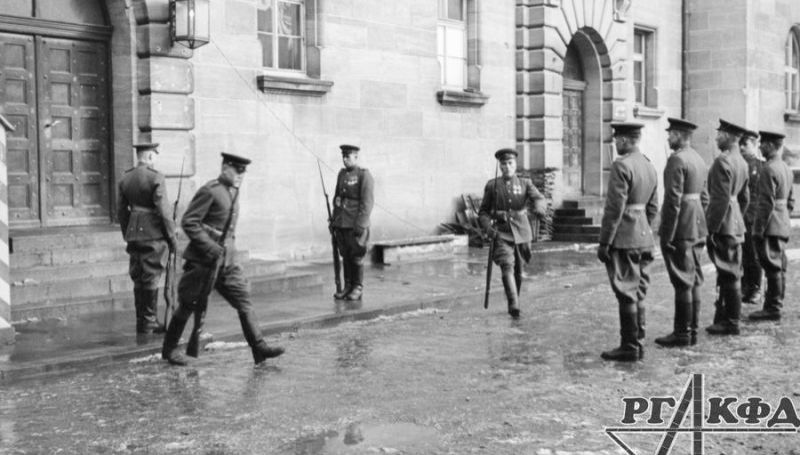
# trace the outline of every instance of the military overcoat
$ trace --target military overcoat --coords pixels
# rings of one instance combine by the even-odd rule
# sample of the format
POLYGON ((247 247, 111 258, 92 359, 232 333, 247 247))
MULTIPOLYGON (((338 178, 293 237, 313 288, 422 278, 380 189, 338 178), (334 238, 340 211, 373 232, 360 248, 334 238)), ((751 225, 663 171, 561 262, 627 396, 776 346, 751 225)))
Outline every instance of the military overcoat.
POLYGON ((512 241, 517 244, 530 243, 533 238, 528 213, 528 208, 545 198, 538 190, 530 179, 514 175, 508 179, 500 177, 488 181, 485 187, 483 197, 479 211, 479 221, 485 230, 489 227, 493 214, 496 222, 495 226, 501 238, 508 241, 512 241))
POLYGON ((169 202, 166 197, 166 189, 164 175, 143 163, 126 171, 119 183, 117 206, 117 212, 123 236, 126 242, 166 239, 174 236, 175 228, 169 202))
POLYGON ((675 152, 669 157, 663 173, 664 189, 664 197, 661 212, 661 223, 659 229, 659 236, 661 240, 670 243, 674 241, 686 240, 691 241, 704 240, 708 233, 705 219, 704 208, 708 203, 708 195, 706 187, 708 168, 700 155, 693 148, 687 148, 675 152))

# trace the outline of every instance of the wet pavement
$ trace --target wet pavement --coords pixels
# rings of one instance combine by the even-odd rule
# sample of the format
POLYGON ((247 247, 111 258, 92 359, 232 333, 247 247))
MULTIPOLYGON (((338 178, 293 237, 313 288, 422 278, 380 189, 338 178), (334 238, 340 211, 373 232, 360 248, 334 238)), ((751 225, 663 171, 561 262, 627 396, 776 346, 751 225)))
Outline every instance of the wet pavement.
MULTIPOLYGON (((287 347, 287 355, 253 368, 249 352, 240 341, 213 343, 195 364, 186 368, 170 367, 151 354, 103 367, 86 367, 80 372, 7 384, 0 391, 0 453, 227 454, 327 455, 334 454, 507 454, 564 455, 625 453, 603 432, 606 427, 620 426, 624 397, 680 397, 691 374, 704 374, 706 396, 760 397, 773 404, 785 396, 797 401, 800 394, 797 371, 800 342, 800 319, 792 297, 800 294, 800 262, 792 260, 787 285, 787 309, 782 322, 744 323, 739 337, 711 337, 702 332, 697 346, 677 349, 657 348, 651 340, 672 330, 672 291, 663 268, 655 272, 649 297, 645 360, 632 364, 601 361, 599 352, 618 344, 616 304, 593 251, 576 251, 570 261, 588 259, 579 266, 565 264, 529 277, 523 288, 523 318, 518 321, 509 320, 500 294, 494 294, 489 311, 483 310, 480 292, 452 297, 450 304, 328 327, 304 328, 272 335, 269 340, 287 347)), ((705 434, 705 454, 800 454, 800 434, 705 434)), ((431 263, 410 265, 408 270, 445 286, 480 287, 482 272, 477 255, 449 268, 431 263)), ((636 453, 654 453, 663 435, 646 433, 626 437, 636 453)), ((705 285, 701 325, 711 323, 713 288, 705 285)), ((692 454, 689 434, 678 434, 671 454, 692 454)), ((384 291, 397 293, 406 286, 401 279, 384 291)), ((394 274, 384 270, 384 281, 394 281, 394 274)), ((746 304, 744 314, 757 309, 746 304)))

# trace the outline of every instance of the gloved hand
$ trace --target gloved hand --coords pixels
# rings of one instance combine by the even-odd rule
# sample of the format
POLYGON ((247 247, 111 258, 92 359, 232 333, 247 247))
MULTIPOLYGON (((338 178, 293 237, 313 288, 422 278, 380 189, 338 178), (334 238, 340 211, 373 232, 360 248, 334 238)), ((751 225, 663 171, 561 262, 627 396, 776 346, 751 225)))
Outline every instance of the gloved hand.
POLYGON ((498 233, 497 229, 491 226, 490 226, 486 228, 486 230, 487 238, 491 240, 497 237, 498 233))
POLYGON ((364 228, 363 228, 359 226, 355 226, 353 229, 353 232, 356 237, 360 237, 362 236, 364 232, 364 228))
POLYGON ((605 244, 600 244, 598 247, 597 252, 597 256, 599 261, 605 264, 609 262, 610 262, 611 258, 609 252, 609 246, 605 244))
POLYGON ((208 250, 208 254, 211 260, 217 260, 224 254, 225 248, 216 243, 212 243, 208 250))

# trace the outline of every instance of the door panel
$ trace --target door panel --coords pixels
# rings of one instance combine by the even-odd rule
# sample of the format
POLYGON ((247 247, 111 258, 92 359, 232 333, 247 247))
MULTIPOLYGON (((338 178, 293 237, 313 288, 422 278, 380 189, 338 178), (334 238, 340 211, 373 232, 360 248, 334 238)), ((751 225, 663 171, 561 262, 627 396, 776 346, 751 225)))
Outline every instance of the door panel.
POLYGON ((0 98, 4 111, 4 115, 15 128, 14 132, 9 133, 7 141, 7 162, 9 219, 13 226, 39 226, 40 215, 38 167, 38 146, 36 107, 35 50, 33 36, 0 33, 0 98))
POLYGON ((563 89, 563 171, 565 194, 570 196, 581 195, 583 188, 582 172, 583 154, 583 90, 577 90, 563 89))
POLYGON ((109 171, 109 144, 106 47, 104 43, 50 38, 37 38, 39 106, 39 115, 43 125, 49 123, 54 126, 41 135, 40 148, 40 173, 44 177, 43 194, 47 194, 43 225, 65 225, 108 222, 110 216, 109 171))

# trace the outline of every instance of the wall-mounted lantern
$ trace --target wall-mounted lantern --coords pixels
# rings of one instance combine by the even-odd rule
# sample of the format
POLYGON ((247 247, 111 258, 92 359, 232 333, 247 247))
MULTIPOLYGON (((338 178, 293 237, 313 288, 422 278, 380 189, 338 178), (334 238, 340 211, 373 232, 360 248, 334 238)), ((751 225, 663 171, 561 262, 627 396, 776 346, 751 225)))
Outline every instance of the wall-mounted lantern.
POLYGON ((210 0, 170 0, 170 19, 171 37, 173 43, 178 43, 191 49, 195 49, 207 44, 210 40, 210 0))

